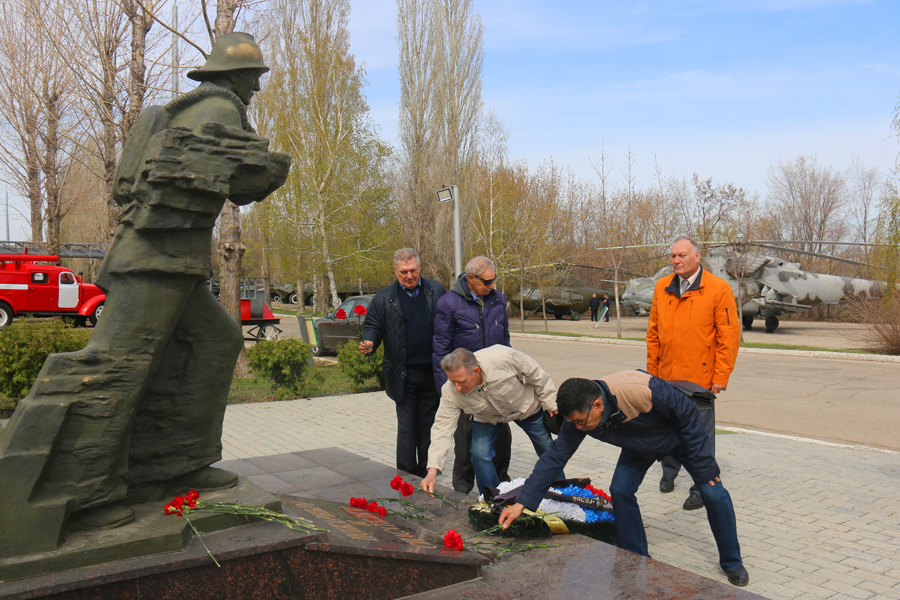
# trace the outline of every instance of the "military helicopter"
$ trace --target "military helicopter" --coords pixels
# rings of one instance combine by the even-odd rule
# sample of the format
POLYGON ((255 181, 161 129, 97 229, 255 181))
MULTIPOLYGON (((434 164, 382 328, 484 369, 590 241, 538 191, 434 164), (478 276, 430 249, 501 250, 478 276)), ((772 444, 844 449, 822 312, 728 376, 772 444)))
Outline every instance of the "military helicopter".
MULTIPOLYGON (((863 263, 815 253, 772 246, 761 242, 742 242, 734 245, 745 251, 714 249, 702 260, 704 268, 729 282, 736 297, 740 287, 742 306, 742 323, 745 330, 751 330, 755 316, 765 318, 766 333, 774 333, 779 324, 778 316, 788 312, 801 312, 820 305, 834 305, 849 297, 872 299, 883 295, 885 283, 876 281, 809 272, 801 269, 799 263, 790 262, 775 256, 746 251, 746 247, 751 245, 816 256, 853 264, 863 263)), ((656 281, 672 273, 671 267, 664 267, 650 277, 632 279, 628 283, 622 296, 622 304, 642 316, 649 313, 656 281)))
MULTIPOLYGON (((543 290, 547 312, 553 315, 558 320, 567 316, 574 321, 578 321, 582 313, 588 310, 591 297, 594 293, 602 300, 603 294, 609 294, 611 298, 615 295, 612 286, 608 288, 588 285, 582 279, 568 271, 559 274, 551 286, 543 290)), ((539 287, 523 289, 522 306, 524 310, 533 312, 542 310, 542 295, 539 287)), ((516 294, 511 300, 512 304, 518 306, 520 301, 520 294, 516 294)))

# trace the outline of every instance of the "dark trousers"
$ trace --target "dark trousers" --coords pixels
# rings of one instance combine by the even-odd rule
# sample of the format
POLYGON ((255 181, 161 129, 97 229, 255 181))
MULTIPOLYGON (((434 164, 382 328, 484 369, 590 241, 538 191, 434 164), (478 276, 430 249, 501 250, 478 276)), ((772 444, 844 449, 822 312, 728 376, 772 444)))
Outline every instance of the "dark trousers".
POLYGON ((590 319, 592 322, 597 320, 598 314, 598 308, 591 308, 590 311, 591 315, 590 319))
MULTIPOLYGON (((714 407, 700 409, 700 417, 705 431, 709 438, 713 455, 715 455, 715 411, 714 407)), ((682 464, 675 457, 667 456, 660 460, 662 466, 663 476, 673 479, 678 475, 682 464)), ((697 485, 692 485, 691 492, 697 491, 697 485)))
MULTIPOLYGON (((609 489, 613 504, 618 547, 643 556, 649 556, 645 530, 636 496, 637 491, 647 471, 653 463, 653 459, 645 457, 635 452, 623 449, 620 454, 609 489)), ((706 481, 698 481, 694 467, 689 456, 681 454, 679 458, 694 481, 703 500, 709 524, 719 552, 719 563, 725 572, 729 573, 741 567, 742 562, 736 528, 736 519, 731 498, 721 481, 711 486, 706 481)))
MULTIPOLYGON (((472 440, 473 421, 465 414, 461 413, 454 436, 455 452, 455 458, 453 470, 453 486, 456 491, 467 493, 473 489, 475 482, 475 472, 470 451, 472 440)), ((510 481, 508 471, 511 455, 511 432, 509 424, 503 423, 499 428, 494 444, 495 455, 491 458, 500 481, 510 481)))
POLYGON ((427 474, 427 459, 431 430, 439 403, 439 397, 435 384, 431 365, 426 365, 420 368, 409 366, 402 400, 395 402, 398 422, 397 435, 397 469, 422 477, 427 474))

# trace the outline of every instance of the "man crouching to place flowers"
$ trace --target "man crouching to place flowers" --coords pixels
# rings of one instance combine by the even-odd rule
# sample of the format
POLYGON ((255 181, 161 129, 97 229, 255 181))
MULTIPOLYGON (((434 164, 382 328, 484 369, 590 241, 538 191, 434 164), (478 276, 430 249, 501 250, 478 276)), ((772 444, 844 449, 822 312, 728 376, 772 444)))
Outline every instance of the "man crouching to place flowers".
POLYGON ((552 416, 556 415, 556 387, 547 373, 528 355, 504 345, 495 345, 474 353, 464 348, 457 348, 443 358, 440 364, 448 378, 441 389, 441 400, 431 432, 431 445, 428 452, 427 475, 419 485, 425 490, 433 493, 437 475, 442 470, 457 426, 460 413, 474 415, 471 455, 478 489, 498 487, 499 479, 493 460, 495 453, 494 445, 501 423, 515 422, 529 437, 538 456, 543 454, 552 441, 543 421, 543 412, 547 411, 552 416))
POLYGON ((498 521, 506 528, 527 508, 534 510, 587 435, 621 448, 615 471, 609 488, 614 509, 618 547, 649 557, 646 534, 635 494, 650 466, 662 456, 673 456, 683 464, 699 489, 719 554, 719 563, 733 585, 744 587, 750 580, 742 563, 732 500, 723 483, 697 408, 688 396, 666 382, 643 371, 628 371, 610 375, 595 381, 577 378, 568 379, 561 386, 558 395, 558 409, 566 418, 558 437, 541 457, 518 497, 518 503, 504 509, 498 521))

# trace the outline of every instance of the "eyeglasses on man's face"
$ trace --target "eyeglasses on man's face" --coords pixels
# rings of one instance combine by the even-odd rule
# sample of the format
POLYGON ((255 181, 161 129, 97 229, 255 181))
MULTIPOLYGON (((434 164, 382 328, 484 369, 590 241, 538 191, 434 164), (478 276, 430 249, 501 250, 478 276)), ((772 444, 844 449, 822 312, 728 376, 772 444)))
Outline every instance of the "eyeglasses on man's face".
POLYGON ((475 275, 475 278, 482 282, 484 285, 489 286, 495 283, 496 279, 496 277, 489 279, 485 279, 479 276, 475 275))
POLYGON ((576 420, 568 419, 571 422, 578 428, 580 429, 586 426, 589 419, 594 408, 594 405, 592 404, 588 412, 583 419, 576 420))

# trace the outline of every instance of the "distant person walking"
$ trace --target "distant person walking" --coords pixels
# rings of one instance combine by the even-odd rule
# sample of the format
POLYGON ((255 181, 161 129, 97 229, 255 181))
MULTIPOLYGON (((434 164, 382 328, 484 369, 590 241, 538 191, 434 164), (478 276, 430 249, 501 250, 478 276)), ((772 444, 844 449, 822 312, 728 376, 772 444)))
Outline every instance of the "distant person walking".
POLYGON ((421 262, 416 251, 408 247, 395 251, 393 268, 397 281, 380 290, 373 298, 368 307, 360 350, 364 355, 374 352, 382 341, 385 347, 383 363, 386 393, 395 402, 398 422, 397 433, 397 469, 422 477, 427 474, 426 466, 431 430, 439 403, 439 395, 432 375, 431 354, 434 330, 434 320, 438 299, 446 293, 442 283, 421 277, 421 262))
POLYGON ((598 313, 600 305, 600 299, 598 298, 596 293, 594 293, 589 301, 590 316, 591 322, 597 321, 598 317, 598 313))
MULTIPOLYGON (((647 335, 647 372, 665 380, 687 380, 709 389, 715 394, 725 391, 730 374, 734 367, 740 343, 740 321, 732 291, 728 283, 703 269, 700 263, 700 250, 698 244, 690 237, 678 237, 671 248, 670 259, 675 274, 671 277, 663 277, 656 284, 649 317, 647 335)), ((672 492, 681 463, 671 455, 662 459, 663 475, 658 486, 662 493, 672 492)), ((715 419, 714 406, 700 411, 700 416, 714 453, 715 447, 715 419)), ((703 498, 694 484, 683 506, 683 510, 695 510, 703 507, 703 498)))
POLYGON ((604 321, 609 323, 610 309, 611 305, 611 301, 608 294, 604 294, 603 306, 605 310, 604 317, 605 315, 604 321))

